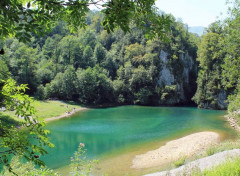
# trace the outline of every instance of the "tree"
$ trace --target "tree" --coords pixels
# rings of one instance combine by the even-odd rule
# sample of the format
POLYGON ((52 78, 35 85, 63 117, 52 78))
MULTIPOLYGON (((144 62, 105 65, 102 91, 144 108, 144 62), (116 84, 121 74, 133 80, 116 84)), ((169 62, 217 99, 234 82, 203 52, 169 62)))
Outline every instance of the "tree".
POLYGON ((235 90, 240 81, 240 43, 239 39, 240 31, 239 32, 240 24, 240 2, 236 0, 237 1, 234 1, 233 5, 229 12, 230 13, 230 17, 225 20, 225 26, 224 26, 226 30, 225 32, 224 43, 226 55, 224 59, 223 70, 223 75, 224 85, 227 89, 231 90, 235 90))
POLYGON ((84 70, 79 69, 77 72, 78 84, 78 89, 79 99, 82 103, 89 104, 100 104, 109 103, 113 101, 113 89, 112 82, 107 76, 105 71, 97 65, 95 67, 84 70))
POLYGON ((16 79, 18 83, 23 84, 28 84, 28 85, 30 89, 26 92, 31 93, 33 93, 36 89, 36 64, 35 66, 36 58, 36 49, 30 48, 32 47, 27 47, 26 45, 22 45, 14 52, 13 57, 14 58, 11 58, 10 66, 10 70, 14 70, 12 71, 13 75, 12 76, 16 79))
POLYGON ((153 94, 154 90, 153 92, 154 87, 153 86, 153 82, 151 76, 150 76, 148 71, 142 66, 139 66, 139 67, 133 70, 133 73, 131 79, 129 80, 131 89, 133 91, 135 98, 135 103, 138 104, 148 104, 151 102, 150 99, 153 94))
POLYGON ((95 35, 94 31, 88 29, 86 30, 81 34, 80 35, 80 40, 83 46, 90 46, 92 49, 93 51, 96 45, 96 39, 97 41, 96 34, 95 35))
POLYGON ((0 121, 0 139, 1 137, 0 146, 1 149, 0 154, 0 164, 3 164, 9 168, 10 172, 12 169, 9 163, 10 158, 15 155, 22 156, 29 161, 33 161, 36 165, 44 165, 44 163, 39 159, 39 155, 47 154, 47 151, 42 147, 46 146, 53 147, 53 144, 50 143, 47 136, 49 131, 44 129, 44 123, 39 123, 35 115, 36 111, 32 105, 33 99, 24 93, 28 86, 24 85, 17 86, 15 81, 12 79, 8 79, 5 83, 2 89, 1 93, 4 97, 4 104, 8 110, 15 110, 16 117, 23 118, 23 121, 18 125, 22 126, 25 130, 19 130, 17 126, 9 122, 7 118, 1 116, 0 121))
POLYGON ((37 98, 39 100, 44 100, 45 98, 45 93, 44 86, 41 84, 40 84, 37 89, 37 90, 35 94, 35 98, 37 98))
MULTIPOLYGON (((4 84, 4 80, 5 81, 10 77, 10 73, 6 63, 2 60, 0 60, 0 82, 1 80, 0 85, 0 89, 1 91, 4 84)), ((1 93, 0 96, 0 106, 2 103, 3 96, 1 93)))
POLYGON ((134 57, 142 57, 140 56, 144 55, 144 48, 143 46, 138 44, 139 43, 135 43, 135 44, 130 45, 126 47, 125 54, 125 60, 127 61, 133 58, 134 57))
POLYGON ((77 77, 75 71, 72 67, 68 67, 65 71, 62 78, 63 81, 61 87, 62 91, 61 92, 63 93, 64 97, 64 99, 71 100, 73 99, 73 95, 77 94, 76 93, 76 87, 77 77))
POLYGON ((105 50, 100 43, 98 43, 95 48, 94 51, 94 57, 98 64, 102 63, 104 60, 106 56, 106 51, 105 50))
POLYGON ((105 30, 103 30, 100 35, 100 41, 104 47, 108 50, 110 50, 112 44, 115 40, 115 39, 112 35, 111 33, 107 33, 107 31, 105 30))
POLYGON ((79 44, 79 39, 75 36, 69 35, 62 38, 62 39, 58 44, 58 51, 57 51, 59 56, 60 62, 60 63, 64 63, 62 64, 67 65, 73 63, 81 58, 81 50, 79 44))
MULTIPOLYGON (((223 86, 221 78, 222 73, 222 69, 221 65, 223 64, 223 60, 225 55, 223 44, 222 35, 217 33, 211 32, 210 32, 203 36, 203 37, 201 42, 199 46, 198 55, 198 61, 200 62, 200 66, 201 70, 199 71, 197 81, 198 87, 193 99, 198 105, 199 107, 206 108, 223 109, 219 103, 218 99, 219 95, 223 90, 223 86)), ((211 26, 211 30, 215 31, 219 31, 213 29, 213 26, 211 26)))
POLYGON ((54 77, 55 76, 54 73, 54 67, 52 63, 45 59, 42 59, 41 62, 38 63, 38 67, 36 73, 37 82, 44 85, 51 82, 51 81, 54 77))
POLYGON ((43 55, 47 58, 45 59, 49 59, 52 58, 56 48, 56 42, 51 38, 47 38, 43 47, 43 55))
POLYGON ((87 45, 84 50, 83 53, 83 62, 80 63, 80 67, 83 68, 93 67, 94 66, 96 61, 95 60, 93 54, 94 56, 93 49, 92 50, 91 46, 87 45))
POLYGON ((75 71, 72 67, 69 66, 65 71, 64 73, 58 73, 55 78, 51 81, 50 85, 46 84, 46 92, 45 91, 46 97, 52 97, 57 98, 55 97, 65 100, 72 100, 74 95, 76 94, 76 79, 77 79, 75 71), (50 91, 49 88, 48 86, 50 86, 50 91))
POLYGON ((14 36, 24 42, 30 42, 31 37, 30 33, 33 32, 38 35, 43 35, 53 27, 58 20, 64 20, 72 31, 76 31, 80 27, 85 27, 87 24, 86 15, 89 10, 89 5, 94 5, 104 9, 101 11, 104 15, 102 23, 105 29, 109 32, 113 31, 115 27, 119 27, 126 32, 130 31, 129 25, 133 20, 139 28, 144 28, 147 30, 148 36, 152 37, 158 35, 161 39, 166 37, 165 33, 170 27, 170 20, 168 16, 158 13, 155 4, 155 0, 126 0, 122 1, 114 0, 107 1, 87 0, 36 0, 1 0, 0 5, 1 7, 0 12, 0 39, 3 39, 9 36, 14 36))

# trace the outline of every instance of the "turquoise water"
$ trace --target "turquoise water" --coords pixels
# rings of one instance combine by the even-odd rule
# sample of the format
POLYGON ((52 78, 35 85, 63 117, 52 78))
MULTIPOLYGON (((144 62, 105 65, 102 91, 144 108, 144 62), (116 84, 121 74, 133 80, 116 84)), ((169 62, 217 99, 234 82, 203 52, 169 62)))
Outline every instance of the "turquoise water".
POLYGON ((47 124, 47 128, 51 131, 51 141, 55 144, 55 149, 48 149, 49 154, 41 158, 44 160, 48 167, 55 169, 68 165, 70 162, 70 158, 77 149, 80 142, 84 143, 87 149, 89 158, 95 158, 133 146, 148 142, 166 140, 176 136, 180 136, 185 133, 191 133, 201 131, 218 131, 228 136, 232 134, 232 130, 227 126, 222 116, 224 115, 225 111, 206 110, 189 107, 154 107, 132 106, 121 106, 119 107, 87 110, 78 113, 69 118, 58 120, 47 124))

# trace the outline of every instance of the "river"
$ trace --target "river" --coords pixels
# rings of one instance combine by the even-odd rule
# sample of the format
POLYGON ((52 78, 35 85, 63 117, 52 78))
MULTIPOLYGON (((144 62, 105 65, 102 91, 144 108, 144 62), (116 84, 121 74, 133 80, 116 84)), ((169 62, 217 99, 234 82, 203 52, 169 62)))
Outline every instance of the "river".
MULTIPOLYGON (((178 138, 191 133, 202 131, 215 131, 221 134, 222 140, 233 137, 234 133, 232 129, 230 129, 223 117, 226 111, 200 109, 193 107, 156 107, 134 106, 120 106, 116 107, 97 109, 92 109, 79 112, 71 117, 51 122, 47 124, 47 128, 51 131, 50 137, 56 148, 48 149, 49 154, 42 158, 46 163, 48 167, 55 169, 62 168, 70 164, 70 158, 78 148, 79 143, 84 143, 86 147, 88 157, 101 160, 105 162, 111 158, 115 158, 108 163, 110 163, 109 168, 119 164, 113 162, 125 162, 130 161, 132 156, 134 155, 160 146, 153 146, 158 145, 167 141, 178 138), (127 157, 116 159, 117 157, 127 155, 127 157)), ((122 173, 126 173, 130 172, 127 165, 117 167, 122 173)), ((108 168, 102 168, 105 173, 108 168)))

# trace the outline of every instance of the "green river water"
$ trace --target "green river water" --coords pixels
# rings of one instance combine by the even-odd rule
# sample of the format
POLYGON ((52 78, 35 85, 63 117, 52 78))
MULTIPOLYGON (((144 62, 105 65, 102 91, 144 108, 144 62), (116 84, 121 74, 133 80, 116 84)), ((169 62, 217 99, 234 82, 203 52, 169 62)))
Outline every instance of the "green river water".
MULTIPOLYGON (((119 155, 126 155, 126 153, 141 150, 141 146, 150 149, 154 143, 159 144, 163 141, 171 140, 192 133, 202 131, 215 131, 220 133, 223 139, 234 137, 234 133, 229 127, 223 117, 226 111, 209 110, 199 109, 192 107, 156 107, 134 106, 121 106, 112 108, 94 109, 86 110, 78 113, 68 118, 63 119, 51 122, 47 124, 47 129, 51 130, 51 142, 53 142, 56 148, 48 149, 49 154, 41 158, 44 160, 48 167, 55 169, 69 165, 71 157, 77 149, 80 142, 85 144, 87 151, 88 157, 96 159, 115 157, 119 155)), ((157 148, 160 146, 154 146, 157 148)))

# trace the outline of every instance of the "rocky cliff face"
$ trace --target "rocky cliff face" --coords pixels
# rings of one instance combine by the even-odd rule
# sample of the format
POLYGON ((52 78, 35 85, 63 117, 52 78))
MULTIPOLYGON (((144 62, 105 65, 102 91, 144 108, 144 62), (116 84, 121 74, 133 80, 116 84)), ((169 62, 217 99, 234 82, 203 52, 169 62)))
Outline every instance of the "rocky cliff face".
POLYGON ((209 101, 201 102, 198 106, 200 107, 198 108, 211 109, 226 110, 228 105, 227 100, 227 94, 225 90, 223 89, 222 88, 214 98, 215 100, 216 98, 216 103, 214 104, 209 101))
POLYGON ((221 110, 226 109, 227 109, 228 104, 227 101, 227 95, 225 90, 223 89, 221 89, 218 95, 218 105, 219 109, 223 109, 221 110))
POLYGON ((159 78, 158 83, 159 86, 163 86, 167 85, 169 86, 173 85, 175 78, 174 80, 174 76, 171 71, 171 68, 168 68, 167 63, 168 65, 168 53, 167 53, 162 50, 161 49, 160 56, 160 61, 162 65, 162 69, 159 74, 159 78))
POLYGON ((160 61, 162 65, 161 70, 159 74, 158 84, 162 91, 162 96, 160 100, 159 101, 160 104, 168 105, 185 104, 191 103, 193 101, 191 99, 194 94, 196 90, 197 65, 195 59, 190 56, 186 50, 186 52, 179 55, 175 62, 172 62, 172 59, 170 55, 166 52, 162 50, 161 49, 159 56, 160 61))

